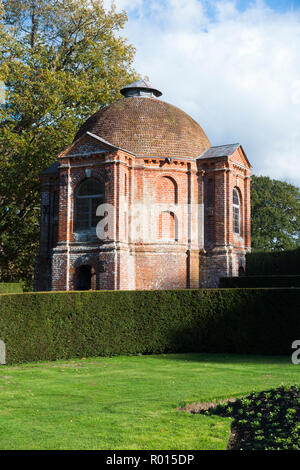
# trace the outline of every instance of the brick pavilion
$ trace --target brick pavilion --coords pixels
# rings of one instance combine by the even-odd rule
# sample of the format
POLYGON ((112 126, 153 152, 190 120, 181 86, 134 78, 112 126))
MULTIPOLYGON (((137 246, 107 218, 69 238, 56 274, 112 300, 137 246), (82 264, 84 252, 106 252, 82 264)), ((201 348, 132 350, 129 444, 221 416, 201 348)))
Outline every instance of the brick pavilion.
POLYGON ((245 269, 245 255, 250 249, 250 164, 240 143, 213 147, 199 124, 183 111, 159 99, 162 93, 143 79, 122 88, 123 100, 102 107, 82 125, 70 146, 59 155, 56 162, 41 175, 41 206, 40 249, 35 268, 35 290, 42 291, 102 289, 118 290, 217 287, 220 277, 241 275, 245 269))

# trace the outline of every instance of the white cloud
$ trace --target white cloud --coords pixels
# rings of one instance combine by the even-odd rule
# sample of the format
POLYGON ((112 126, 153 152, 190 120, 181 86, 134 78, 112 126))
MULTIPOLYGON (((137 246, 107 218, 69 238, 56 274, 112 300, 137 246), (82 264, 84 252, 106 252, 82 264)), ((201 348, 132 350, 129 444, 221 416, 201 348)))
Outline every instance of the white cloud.
POLYGON ((204 129, 214 146, 238 141, 242 144, 253 166, 254 173, 287 180, 300 186, 300 94, 298 86, 300 78, 300 9, 290 13, 281 13, 271 10, 260 0, 242 12, 237 9, 237 2, 220 0, 146 0, 116 0, 117 8, 128 10, 129 18, 124 34, 137 48, 135 69, 143 75, 148 75, 153 83, 164 93, 163 99, 176 105, 194 117, 204 129), (208 14, 206 8, 207 4, 214 9, 214 16, 208 14))

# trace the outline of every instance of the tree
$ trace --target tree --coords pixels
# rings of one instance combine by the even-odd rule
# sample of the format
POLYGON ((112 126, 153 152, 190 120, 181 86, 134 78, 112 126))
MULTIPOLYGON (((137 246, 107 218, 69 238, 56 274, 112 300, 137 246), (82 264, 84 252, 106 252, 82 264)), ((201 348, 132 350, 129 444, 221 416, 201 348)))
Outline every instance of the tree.
POLYGON ((106 11, 101 0, 4 0, 0 2, 0 78, 6 85, 6 102, 0 108, 0 279, 24 278, 32 278, 34 259, 38 244, 40 195, 38 175, 55 161, 57 154, 71 143, 80 124, 104 104, 120 99, 119 89, 130 81, 139 78, 132 68, 134 48, 118 34, 128 19, 125 12, 117 13, 114 5, 106 11))
POLYGON ((251 193, 252 246, 254 250, 266 251, 285 250, 296 248, 300 246, 300 193, 299 188, 285 182, 270 179, 269 177, 259 176, 252 176, 251 193))

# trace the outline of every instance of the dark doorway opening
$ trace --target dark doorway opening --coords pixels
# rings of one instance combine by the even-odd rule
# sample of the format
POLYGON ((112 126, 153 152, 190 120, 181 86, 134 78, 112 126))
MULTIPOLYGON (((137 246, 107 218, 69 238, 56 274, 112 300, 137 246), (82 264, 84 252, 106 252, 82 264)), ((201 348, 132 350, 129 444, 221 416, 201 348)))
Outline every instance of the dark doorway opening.
POLYGON ((240 277, 245 276, 245 271, 243 267, 241 267, 243 266, 239 267, 239 271, 238 272, 240 277))
POLYGON ((78 268, 77 273, 77 290, 90 290, 92 287, 92 270, 91 266, 85 265, 83 265, 78 268))

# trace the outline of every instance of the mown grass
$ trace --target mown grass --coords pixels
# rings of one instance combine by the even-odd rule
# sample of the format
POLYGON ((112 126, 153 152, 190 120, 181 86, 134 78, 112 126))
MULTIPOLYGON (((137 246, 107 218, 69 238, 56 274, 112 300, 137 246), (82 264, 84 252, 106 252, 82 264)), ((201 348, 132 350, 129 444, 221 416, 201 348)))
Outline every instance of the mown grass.
POLYGON ((289 357, 270 357, 200 354, 169 355, 99 358, 26 364, 18 366, 0 366, 0 449, 132 449, 175 450, 226 449, 230 431, 231 419, 214 416, 193 415, 176 409, 186 404, 246 395, 253 391, 265 390, 281 385, 300 384, 300 366, 292 365, 289 357))

